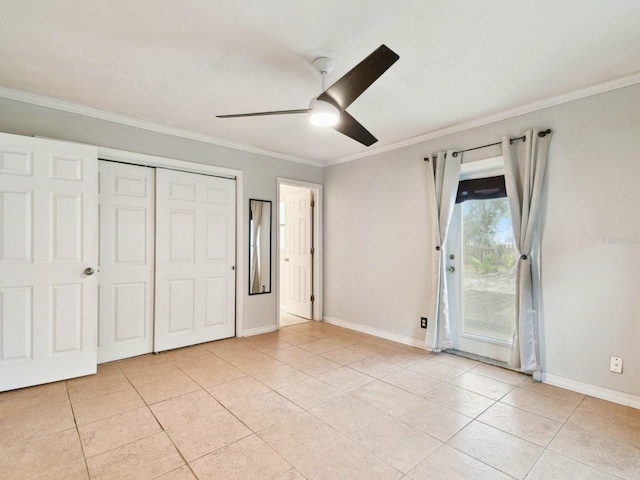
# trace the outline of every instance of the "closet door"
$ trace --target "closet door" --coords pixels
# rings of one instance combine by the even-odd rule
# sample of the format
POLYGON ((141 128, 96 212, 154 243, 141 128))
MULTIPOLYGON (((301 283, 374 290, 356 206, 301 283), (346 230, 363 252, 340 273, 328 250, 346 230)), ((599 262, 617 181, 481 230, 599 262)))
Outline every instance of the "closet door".
POLYGON ((0 390, 8 390, 96 373, 97 286, 98 235, 97 156, 96 147, 0 134, 0 390))
POLYGON ((235 336, 235 180, 162 169, 156 169, 156 300, 154 340, 154 351, 160 351, 235 336))
POLYGON ((106 362, 153 352, 153 342, 155 209, 155 169, 106 161, 99 161, 100 195, 100 270, 98 363, 106 362))

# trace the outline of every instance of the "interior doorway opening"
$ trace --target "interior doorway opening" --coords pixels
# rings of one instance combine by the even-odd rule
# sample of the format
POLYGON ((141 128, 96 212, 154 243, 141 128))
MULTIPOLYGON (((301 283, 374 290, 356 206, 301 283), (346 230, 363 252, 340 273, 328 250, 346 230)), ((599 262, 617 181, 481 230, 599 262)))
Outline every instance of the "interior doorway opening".
POLYGON ((277 254, 278 328, 310 321, 322 319, 321 308, 322 297, 321 292, 322 279, 321 263, 321 195, 321 185, 278 178, 277 226, 276 230, 277 244, 277 254))

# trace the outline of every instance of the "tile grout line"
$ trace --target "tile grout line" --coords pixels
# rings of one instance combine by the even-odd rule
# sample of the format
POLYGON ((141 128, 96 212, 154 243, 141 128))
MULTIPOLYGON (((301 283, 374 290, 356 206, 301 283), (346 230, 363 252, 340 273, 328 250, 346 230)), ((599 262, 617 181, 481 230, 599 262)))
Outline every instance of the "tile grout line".
MULTIPOLYGON (((582 428, 567 423, 576 411, 585 401, 589 395, 583 395, 583 397, 577 405, 574 408, 563 424, 554 437, 555 438, 565 426, 579 430, 588 434, 593 435, 608 442, 614 442, 620 445, 634 447, 633 445, 611 439, 597 432, 591 432, 582 428)), ((574 461, 617 478, 624 478, 619 476, 574 458, 553 450, 548 450, 553 453, 557 454, 574 461)))
MULTIPOLYGON (((155 418, 155 416, 144 399, 140 394, 135 386, 131 381, 124 371, 123 371, 118 364, 118 368, 125 377, 131 386, 136 392, 140 397, 144 403, 144 407, 139 407, 124 413, 128 413, 132 411, 139 410, 145 408, 154 416, 154 420, 158 423, 158 426, 164 431, 163 427, 155 418)), ((154 433, 135 440, 104 451, 92 456, 93 458, 98 456, 125 446, 130 445, 139 441, 150 437, 158 433, 154 433)), ((79 427, 77 427, 81 445, 83 449, 83 453, 87 467, 87 471, 90 479, 92 477, 88 467, 88 457, 86 455, 79 432, 79 427)), ((112 418, 121 414, 116 414, 104 418, 96 421, 101 421, 105 419, 112 418)), ((118 392, 110 392, 113 393, 117 393, 125 390, 118 390, 118 392)), ((100 396, 109 395, 107 394, 103 395, 100 396)), ((91 422, 88 424, 96 422, 91 422)))
POLYGON ((88 478, 91 478, 91 473, 89 469, 88 464, 87 458, 81 436, 79 431, 79 427, 76 418, 74 406, 69 393, 67 381, 65 379, 64 383, 68 401, 69 401, 69 405, 73 416, 76 433, 78 436, 78 441, 80 445, 81 450, 88 478))
MULTIPOLYGON (((303 413, 310 415, 318 421, 340 434, 341 439, 348 439, 385 464, 409 478, 409 474, 403 472, 381 457, 356 439, 354 434, 346 434, 327 423, 309 411, 314 408, 341 396, 346 396, 366 404, 370 407, 382 413, 385 417, 392 418, 413 429, 431 438, 435 438, 430 434, 396 417, 390 413, 369 403, 353 395, 353 390, 344 391, 317 377, 324 374, 344 367, 372 379, 366 384, 377 381, 416 396, 417 398, 432 401, 426 397, 429 393, 445 384, 482 397, 492 401, 491 405, 474 417, 470 417, 435 401, 434 404, 470 419, 468 423, 458 430, 437 448, 412 467, 409 472, 421 463, 438 451, 445 445, 491 468, 504 473, 511 479, 512 476, 498 468, 460 450, 449 444, 452 439, 466 428, 475 422, 479 424, 488 426, 515 438, 529 443, 540 448, 540 452, 535 458, 532 464, 523 477, 528 477, 533 469, 539 464, 542 457, 548 452, 555 454, 616 478, 620 477, 598 467, 585 463, 570 456, 551 450, 549 447, 565 427, 570 427, 609 442, 613 441, 617 444, 628 447, 634 445, 626 441, 615 441, 604 435, 601 430, 590 431, 580 427, 574 426, 569 423, 580 407, 586 404, 588 396, 583 395, 578 402, 573 405, 571 412, 562 422, 515 405, 510 405, 502 400, 517 389, 541 395, 562 402, 573 404, 569 400, 550 394, 527 388, 524 384, 529 380, 524 380, 517 385, 473 371, 473 370, 485 364, 481 363, 470 368, 462 368, 442 362, 438 363, 463 370, 463 372, 446 381, 410 370, 410 367, 420 362, 420 360, 410 365, 402 365, 391 362, 384 357, 385 353, 394 353, 392 352, 380 352, 347 364, 337 363, 323 355, 343 349, 349 349, 360 342, 368 342, 369 336, 358 338, 358 342, 319 353, 313 353, 297 345, 291 344, 287 347, 264 351, 254 347, 250 343, 263 344, 259 339, 255 342, 239 342, 235 345, 230 345, 230 351, 239 347, 245 347, 255 352, 275 360, 281 363, 276 369, 280 366, 288 366, 294 370, 308 375, 309 379, 314 379, 339 391, 339 396, 327 399, 307 409, 282 394, 278 390, 301 383, 294 382, 283 385, 277 389, 269 387, 255 377, 249 372, 234 365, 207 348, 206 351, 226 364, 236 368, 247 377, 269 388, 269 391, 253 398, 259 398, 267 393, 274 392, 285 401, 290 402, 300 408, 299 412, 282 419, 272 424, 254 431, 222 403, 218 401, 216 397, 177 364, 179 358, 167 358, 166 360, 197 385, 198 389, 193 392, 182 393, 151 404, 147 403, 129 377, 119 365, 120 361, 114 362, 120 374, 124 376, 131 387, 143 401, 144 405, 151 414, 163 433, 167 436, 187 467, 196 477, 195 472, 187 461, 152 410, 152 405, 178 398, 203 390, 218 403, 223 411, 225 411, 247 428, 250 433, 193 460, 194 461, 212 454, 254 435, 264 443, 288 464, 292 466, 287 472, 298 471, 296 466, 290 463, 273 447, 262 439, 260 433, 267 429, 277 425, 303 413), (561 424, 549 441, 543 446, 534 443, 529 440, 485 423, 478 418, 498 403, 511 407, 521 412, 544 418, 561 424), (338 365, 322 373, 307 373, 273 356, 276 352, 292 347, 296 347, 310 354, 308 358, 319 357, 333 362, 338 365), (460 386, 450 383, 465 373, 470 372, 492 381, 509 385, 512 389, 495 399, 460 386), (398 372, 411 372, 441 382, 434 387, 430 388, 423 394, 418 394, 389 382, 384 379, 398 372), (350 365, 370 359, 375 359, 393 365, 399 369, 381 377, 373 376, 351 367, 350 365)), ((91 476, 88 465, 88 461, 80 433, 74 403, 71 401, 68 382, 66 380, 64 385, 67 399, 73 416, 76 433, 80 441, 80 445, 87 474, 91 476)), ((313 337, 307 333, 291 330, 297 334, 306 335, 314 339, 307 343, 326 340, 330 342, 331 337, 339 336, 339 330, 320 337, 313 337)), ((119 448, 136 442, 157 434, 158 432, 144 437, 93 456, 101 455, 119 448)), ((264 339, 266 344, 272 341, 276 342, 289 343, 275 336, 271 336, 264 339)), ((209 388, 236 380, 232 378, 216 384, 209 388)), ((159 475, 161 476, 183 467, 180 466, 159 475)), ((391 411, 400 408, 413 400, 409 401, 395 407, 391 411)), ((356 433, 365 429, 369 426, 358 428, 356 433)), ((94 398, 110 394, 118 392, 109 392, 94 398)), ((104 418, 110 418, 120 414, 114 414, 104 418)), ((384 420, 380 420, 369 424, 373 425, 384 420)), ((397 352, 403 352, 403 349, 397 348, 397 352)), ((379 344, 381 349, 387 346, 379 344)), ((159 381, 167 380, 163 377, 159 381)), ((149 367, 142 365, 143 369, 149 367)), ((617 412, 611 413, 617 416, 617 412)), ((427 360, 436 361, 432 358, 427 360)))
MULTIPOLYGON (((162 423, 156 416, 151 407, 151 405, 157 404, 177 398, 192 394, 198 391, 203 391, 212 398, 225 410, 246 427, 251 433, 240 438, 229 444, 214 450, 192 460, 192 462, 197 460, 236 442, 255 434, 255 432, 247 425, 238 418, 230 411, 199 383, 173 361, 168 359, 169 362, 198 385, 199 389, 192 392, 188 392, 178 395, 150 404, 147 403, 139 392, 138 393, 162 430, 174 447, 186 465, 196 478, 199 478, 193 469, 190 463, 186 459, 162 423)), ((207 351, 221 360, 226 364, 231 365, 223 359, 207 349, 207 351)), ((161 475, 167 474, 166 472, 161 475)), ((132 385, 135 389, 136 387, 132 385)))
MULTIPOLYGON (((497 400, 493 399, 489 399, 491 400, 495 403, 492 404, 494 405, 499 402, 507 395, 516 388, 518 388, 525 380, 524 381, 517 385, 510 384, 506 382, 501 382, 503 381, 494 378, 483 375, 478 373, 478 375, 482 376, 491 380, 497 381, 503 383, 510 385, 513 387, 509 392, 507 392, 498 399, 497 400)), ((275 358, 268 354, 276 351, 278 350, 268 351, 261 351, 249 345, 248 346, 257 352, 260 353, 264 354, 272 358, 275 358)), ((542 451, 535 461, 532 465, 532 468, 536 465, 540 458, 544 453, 547 449, 547 447, 542 447, 542 451)), ((378 458, 379 458, 387 464, 389 465, 396 470, 400 471, 387 462, 383 459, 377 456, 375 453, 371 452, 369 453, 371 453, 378 458)), ((242 370, 240 367, 239 370, 243 371, 246 375, 250 377, 255 379, 252 374, 246 371, 247 370, 242 370)), ((378 380, 393 386, 395 385, 390 384, 387 382, 386 382, 380 378, 374 377, 370 377, 374 379, 373 381, 378 380)), ((473 421, 477 421, 481 423, 484 423, 479 420, 476 419, 480 416, 479 415, 474 418, 472 418, 470 423, 469 424, 473 423, 473 421)), ((321 352, 323 353, 313 354, 313 352, 311 356, 321 356, 325 353, 328 353, 326 352, 321 352)), ((304 412, 310 413, 308 410, 303 407, 299 405, 297 406, 301 407, 304 412)), ((407 370, 408 367, 400 367, 400 370, 397 371, 407 370)), ((343 393, 352 397, 352 398, 356 398, 357 397, 353 397, 349 392, 345 392, 343 393)), ((473 367, 473 368, 465 370, 465 373, 470 371, 477 367, 473 367)), ((522 411, 529 413, 533 413, 531 412, 527 412, 526 410, 520 409, 518 407, 514 407, 522 411)), ((233 415, 233 413, 228 410, 225 406, 221 404, 223 408, 224 408, 228 411, 233 415)), ((378 358, 378 355, 373 355, 370 357, 366 357, 369 358, 373 358, 371 357, 378 358)), ((320 381, 322 381, 323 380, 317 379, 314 375, 310 375, 311 378, 315 378, 320 381)), ((271 390, 274 391, 280 395, 281 396, 282 396, 277 390, 273 389, 271 390)), ((258 432, 254 432, 253 430, 249 428, 249 430, 253 432, 253 434, 258 434, 258 432)), ((359 442, 356 441, 357 444, 366 449, 366 448, 362 446, 359 442)), ((353 440, 354 439, 350 436, 345 437, 348 438, 349 438, 353 440)), ((299 371, 299 370, 294 367, 289 366, 292 368, 299 371)), ((566 422, 566 421, 561 424, 561 428, 566 422)), ((446 384, 453 385, 448 382, 442 382, 444 383, 448 383, 446 384)), ((283 361, 283 365, 289 365, 284 362, 283 361)), ((199 385, 203 390, 205 388, 201 386, 203 385, 199 385)), ((418 395, 419 398, 423 398, 425 397, 421 396, 418 395)), ((573 411, 575 411, 575 409, 579 404, 575 406, 573 411)), ((397 388, 401 388, 404 392, 405 390, 400 387, 396 387, 397 388)), ((210 395, 215 399, 209 392, 206 392, 210 395)), ((386 412, 382 411, 384 413, 388 415, 390 415, 386 412)), ((176 367, 178 368, 182 371, 183 371, 180 367, 176 367)), ((365 375, 367 375, 362 372, 358 372, 365 375)), ((276 422, 274 425, 275 425, 281 422, 276 422)), ((344 347, 340 347, 343 348, 348 348, 348 346, 344 347)), ((348 366, 349 364, 345 365, 340 365, 343 366, 348 366)), ((556 435, 558 433, 560 429, 559 428, 557 433, 556 431, 556 435)), ((187 376, 189 374, 185 372, 184 372, 187 376)), ((584 396, 583 398, 580 403, 584 400, 584 396)), ((271 425, 264 428, 269 428, 271 425)), ((412 392, 407 392, 412 394, 414 393, 412 392)), ((410 427, 413 428, 410 425, 406 424, 410 427)), ((464 390, 468 391, 470 390, 467 390, 463 388, 464 390)), ((283 421, 287 419, 284 419, 280 421, 283 421)), ((287 385, 284 386, 280 388, 283 388, 287 385)), ((529 469, 529 473, 531 470, 532 469, 529 469)), ((399 472, 404 474, 402 471, 399 472)), ((354 363, 358 363, 356 362, 351 362, 354 363)), ((430 389, 429 391, 432 390, 434 389, 430 389)), ((518 438, 516 435, 515 438, 518 438)), ((528 442, 531 443, 534 445, 532 442, 528 442)), ((428 378, 432 378, 434 377, 430 377, 428 378)), ((488 398, 490 397, 486 397, 484 398, 488 398)), ((320 403, 324 403, 326 402, 322 402, 320 403)), ((377 408, 375 407, 371 406, 374 408, 377 408)), ((451 438, 453 438, 454 434, 451 438)), ((188 464, 188 462, 184 461, 188 464)), ((233 416, 236 418, 238 418, 234 416, 236 415, 233 416)), ((316 418, 318 417, 313 416, 316 418)), ((321 419, 318 420, 322 421, 321 419)), ((222 359, 223 361, 225 360, 223 359, 222 359)), ((238 420, 242 421, 239 419, 238 419, 238 420)), ((242 422, 243 424, 245 423, 243 422, 242 422)), ((403 423, 407 424, 404 422, 403 422, 403 423)), ((549 444, 551 442, 550 440, 549 444)), ((385 359, 380 359, 383 360, 385 359)), ((339 368, 341 367, 336 367, 339 368)), ((306 372, 301 372, 304 373, 306 372)), ((458 377, 453 377, 456 378, 458 377)), ((322 382, 325 383, 327 382, 322 382)), ((471 392, 474 393, 476 392, 471 392)), ((485 411, 487 410, 486 408, 485 411)), ((542 417, 545 418, 547 417, 542 417)), ((260 429, 263 430, 265 429, 260 429)), ((509 432, 504 432, 507 433, 509 432)), ((247 437, 242 437, 245 438, 247 437)), ((238 441, 241 439, 237 440, 238 441)), ((453 448, 455 447, 450 447, 453 448)), ((496 467, 491 467, 494 468, 496 467)))
MULTIPOLYGON (((356 440, 355 441, 351 435, 347 435, 341 432, 338 432, 346 438, 352 440, 362 448, 365 448, 365 450, 373 455, 377 458, 378 458, 382 461, 387 465, 389 465, 389 466, 403 475, 407 475, 405 473, 399 470, 395 467, 379 456, 373 452, 370 451, 356 440)), ((374 408, 379 411, 388 416, 391 418, 395 418, 406 425, 410 428, 416 428, 408 424, 400 419, 389 414, 389 413, 379 409, 376 407, 372 405, 370 405, 366 402, 364 403, 366 403, 373 408, 374 408)), ((283 419, 278 422, 277 422, 272 425, 270 425, 258 431, 254 431, 245 424, 238 418, 238 420, 242 422, 252 433, 258 436, 258 438, 260 438, 258 434, 259 432, 260 431, 265 430, 265 429, 282 422, 287 420, 288 419, 283 419)), ((310 412, 302 406, 298 405, 301 409, 302 407, 302 412, 298 412, 300 413, 305 412, 312 415, 320 421, 321 421, 326 424, 327 423, 323 420, 317 417, 310 412)), ((257 352, 260 353, 264 354, 272 358, 275 358, 268 354, 271 352, 264 352, 257 349, 248 345, 249 348, 251 348, 257 352)), ((242 371, 247 375, 255 380, 256 380, 251 373, 247 372, 246 370, 242 370, 242 369, 243 368, 235 367, 242 371)), ((373 380, 372 381, 380 380, 381 381, 384 383, 387 383, 388 385, 395 386, 385 382, 380 378, 376 377, 372 377, 369 375, 373 380)), ((357 400, 362 401, 353 396, 350 392, 343 392, 344 395, 348 395, 348 396, 357 400)), ((281 396, 287 400, 289 400, 285 397, 276 390, 274 389, 270 389, 274 392, 281 396)), ((321 357, 323 353, 327 353, 326 352, 318 353, 319 354, 314 354, 311 352, 309 352, 313 354, 311 356, 321 357)), ((283 362, 283 365, 287 365, 294 369, 303 373, 307 373, 302 371, 283 362)), ((372 355, 368 357, 365 358, 378 358, 378 355, 372 355)), ((436 438, 428 434, 428 433, 417 430, 432 438, 436 438)), ((398 371, 406 370, 406 367, 402 367, 398 366, 400 367, 398 371)), ((318 379, 317 378, 315 375, 310 375, 310 377, 318 380, 321 381, 323 381, 318 379)), ((363 372, 359 372, 358 370, 353 370, 358 372, 364 375, 368 375, 367 374, 363 372)), ((221 405, 228 411, 233 415, 233 413, 229 411, 226 407, 227 406, 221 405)), ((471 423, 475 420, 472 418, 470 418, 471 422, 468 423, 471 423)), ((490 399, 494 401, 494 404, 497 403, 497 400, 490 399)), ((208 392, 206 392, 210 395, 215 399, 215 397, 208 392)), ((470 368, 469 370, 465 370, 465 374, 468 371, 472 370, 470 368)), ((418 395, 416 395, 419 398, 423 398, 422 396, 418 395)), ((340 365, 340 367, 336 367, 336 369, 341 367, 345 365, 340 365)), ((410 393, 413 395, 415 395, 413 392, 407 392, 410 393)), ((335 428, 334 428, 329 425, 329 427, 335 430, 335 428)), ((380 359, 381 361, 385 361, 384 359, 380 359)), ((500 380, 492 379, 493 380, 499 381, 500 380)), ((284 386, 280 388, 284 388, 286 386, 284 386)), ((323 403, 327 403, 325 402, 321 402, 321 404, 323 403)), ((347 347, 341 347, 344 348, 349 348, 347 347)), ((443 406, 442 406, 444 408, 448 408, 443 406)), ((358 363, 356 362, 351 362, 354 363, 358 363)), ((449 383, 447 382, 442 382, 445 383, 449 383)), ((201 386, 202 385, 199 385, 203 388, 205 388, 201 386)), ((188 375, 186 372, 184 373, 188 375)), ((434 377, 430 377, 428 378, 432 378, 434 377)), ((487 377, 485 378, 489 378, 491 377, 487 377)), ((399 388, 401 387, 397 387, 395 388, 399 388)), ((329 401, 331 400, 327 400, 327 402, 329 401)), ((423 461, 424 459, 420 460, 423 461)), ((402 389, 403 391, 405 390, 403 389, 402 389)), ((296 403, 294 402, 293 402, 294 404, 296 403)), ((277 452, 276 452, 276 453, 280 454, 277 452)), ((276 351, 278 350, 273 350, 276 351)), ((361 361, 363 360, 358 360, 361 361)), ((392 364, 395 365, 397 364, 392 364)), ((325 383, 327 382, 322 382, 325 383)), ((506 382, 501 382, 504 383, 506 382)), ((290 418, 292 417, 287 417, 290 418)), ((247 437, 242 437, 245 438, 247 437)), ((238 441, 241 439, 237 440, 238 441)), ((443 444, 445 443, 444 441, 443 444)), ((214 452, 209 452, 212 453, 214 452)))
MULTIPOLYGON (((161 427, 162 431, 169 440, 180 457, 191 472, 196 477, 194 478, 199 478, 193 470, 191 466, 175 443, 171 437, 168 433, 164 426, 156 416, 152 409, 147 405, 151 413, 158 424, 161 427)), ((167 472, 165 472, 153 478, 158 478, 168 473, 182 467, 181 466, 167 472)), ((183 395, 187 395, 195 392, 190 392, 183 395)), ((171 398, 177 398, 176 396, 171 398)), ((161 403, 160 401, 156 403, 161 403)))
MULTIPOLYGON (((539 461, 542 456, 548 451, 553 453, 558 454, 573 461, 586 465, 585 463, 579 461, 572 458, 549 449, 549 447, 560 432, 563 428, 568 425, 567 423, 580 404, 582 404, 586 396, 583 397, 574 407, 571 412, 563 422, 562 422, 560 427, 555 433, 547 444, 542 453, 533 465, 529 471, 529 474, 533 470, 539 461)), ((590 467, 602 472, 609 473, 598 468, 587 465, 590 467)))

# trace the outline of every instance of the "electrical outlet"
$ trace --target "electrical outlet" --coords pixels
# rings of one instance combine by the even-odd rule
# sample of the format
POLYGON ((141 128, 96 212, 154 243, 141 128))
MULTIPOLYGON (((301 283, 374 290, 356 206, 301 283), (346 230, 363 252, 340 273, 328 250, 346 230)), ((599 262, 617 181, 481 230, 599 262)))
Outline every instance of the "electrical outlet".
POLYGON ((618 357, 611 357, 610 362, 610 371, 612 372, 621 374, 622 372, 623 359, 618 357))
POLYGON ((421 328, 426 329, 427 329, 427 318, 425 317, 421 317, 421 328))

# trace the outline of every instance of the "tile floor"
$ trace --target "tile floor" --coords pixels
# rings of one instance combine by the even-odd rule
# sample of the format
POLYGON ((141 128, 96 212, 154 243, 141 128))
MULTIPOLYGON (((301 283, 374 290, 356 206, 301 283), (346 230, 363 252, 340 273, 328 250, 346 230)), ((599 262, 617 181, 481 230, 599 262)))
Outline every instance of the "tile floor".
POLYGON ((414 479, 514 479, 545 480, 640 478, 640 411, 531 381, 527 376, 446 354, 434 354, 323 323, 311 322, 287 327, 278 332, 242 339, 232 339, 101 365, 97 375, 0 394, 0 476, 4 479, 242 479, 414 479))
POLYGON ((280 326, 283 327, 289 326, 302 323, 308 322, 310 320, 294 315, 290 314, 282 310, 280 312, 280 326))

